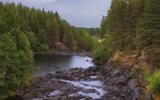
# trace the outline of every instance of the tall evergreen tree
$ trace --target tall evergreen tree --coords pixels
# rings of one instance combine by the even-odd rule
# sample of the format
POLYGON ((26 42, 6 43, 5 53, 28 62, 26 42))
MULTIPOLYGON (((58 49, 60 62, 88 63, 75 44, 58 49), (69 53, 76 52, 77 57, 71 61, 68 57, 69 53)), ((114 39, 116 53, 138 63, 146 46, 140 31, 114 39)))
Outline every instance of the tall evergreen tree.
POLYGON ((124 33, 128 32, 127 31, 127 9, 126 11, 127 7, 127 2, 124 0, 113 0, 112 3, 111 7, 109 11, 108 15, 104 21, 107 21, 106 22, 106 23, 104 22, 104 26, 101 26, 104 28, 101 30, 107 31, 105 32, 107 35, 107 37, 112 38, 112 41, 110 41, 110 46, 108 46, 114 50, 114 51, 119 50, 123 50, 125 47, 125 40, 124 42, 125 38, 124 40, 125 36, 124 33), (106 28, 106 30, 103 29, 106 28))
POLYGON ((150 61, 154 63, 156 65, 154 66, 160 67, 160 62, 159 64, 160 60, 160 1, 158 0, 146 0, 145 5, 145 10, 142 18, 137 29, 137 36, 138 46, 137 44, 138 49, 143 50, 145 50, 149 55, 149 57, 150 61))

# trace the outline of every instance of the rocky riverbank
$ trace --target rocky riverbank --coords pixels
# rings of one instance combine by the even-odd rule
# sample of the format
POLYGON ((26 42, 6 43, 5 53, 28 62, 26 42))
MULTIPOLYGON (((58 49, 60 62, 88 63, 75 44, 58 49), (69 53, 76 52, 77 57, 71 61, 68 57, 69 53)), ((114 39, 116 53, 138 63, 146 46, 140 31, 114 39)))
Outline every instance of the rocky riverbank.
POLYGON ((23 90, 18 91, 17 95, 27 100, 33 99, 40 100, 78 100, 82 99, 86 100, 101 99, 107 93, 104 86, 102 81, 100 79, 100 73, 98 68, 90 68, 85 70, 83 69, 73 69, 66 71, 57 71, 55 74, 51 73, 43 77, 40 77, 36 78, 34 82, 27 86, 22 89, 23 90))
POLYGON ((115 62, 108 62, 103 68, 101 71, 101 76, 103 76, 104 83, 106 87, 107 93, 105 97, 105 100, 152 100, 152 98, 151 94, 150 94, 145 86, 146 86, 146 82, 143 77, 143 72, 138 68, 133 65, 132 67, 128 68, 127 68, 119 63, 115 62))
POLYGON ((152 100, 152 97, 145 87, 145 81, 144 81, 140 70, 134 67, 132 68, 127 69, 115 62, 108 62, 107 64, 102 67, 94 67, 86 69, 73 69, 66 71, 58 71, 55 73, 50 73, 45 76, 36 78, 35 80, 21 90, 17 92, 17 97, 20 97, 24 99, 22 100, 152 100))

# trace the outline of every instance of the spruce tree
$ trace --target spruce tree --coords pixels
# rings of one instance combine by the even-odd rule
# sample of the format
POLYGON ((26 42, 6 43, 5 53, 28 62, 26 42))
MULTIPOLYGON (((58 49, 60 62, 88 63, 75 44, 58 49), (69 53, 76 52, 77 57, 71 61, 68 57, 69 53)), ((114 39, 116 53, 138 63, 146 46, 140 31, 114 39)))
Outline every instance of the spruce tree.
POLYGON ((137 44, 138 49, 143 50, 144 50, 149 54, 149 58, 150 60, 155 66, 160 67, 160 62, 159 64, 160 60, 160 1, 158 0, 146 0, 145 5, 145 9, 144 14, 138 27, 137 28, 137 36, 138 46, 137 44))

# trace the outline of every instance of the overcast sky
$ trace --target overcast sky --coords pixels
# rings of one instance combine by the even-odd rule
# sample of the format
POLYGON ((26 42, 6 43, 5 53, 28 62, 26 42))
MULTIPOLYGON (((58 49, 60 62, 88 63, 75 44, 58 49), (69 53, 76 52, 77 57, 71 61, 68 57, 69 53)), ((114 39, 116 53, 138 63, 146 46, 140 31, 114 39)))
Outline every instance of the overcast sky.
POLYGON ((109 9, 111 2, 111 0, 0 0, 0 1, 7 2, 13 2, 17 3, 21 2, 24 5, 31 7, 40 8, 40 9, 44 8, 46 10, 55 11, 53 12, 57 11, 61 17, 67 20, 71 25, 83 27, 98 27, 101 21, 103 15, 106 15, 108 9, 109 9))

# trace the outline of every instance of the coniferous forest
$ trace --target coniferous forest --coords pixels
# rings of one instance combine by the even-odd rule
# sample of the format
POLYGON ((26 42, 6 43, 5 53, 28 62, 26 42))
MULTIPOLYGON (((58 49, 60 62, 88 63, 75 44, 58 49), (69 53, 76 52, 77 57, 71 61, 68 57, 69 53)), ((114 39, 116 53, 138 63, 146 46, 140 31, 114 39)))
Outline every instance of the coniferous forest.
POLYGON ((67 46, 71 51, 86 50, 91 50, 93 46, 91 45, 93 39, 89 37, 89 33, 87 31, 73 27, 65 20, 61 18, 60 17, 57 12, 53 13, 53 12, 32 8, 27 7, 20 4, 17 5, 13 3, 12 4, 8 3, 4 4, 5 3, 0 2, 0 96, 4 96, 11 93, 17 89, 25 84, 30 77, 32 68, 34 62, 34 58, 33 57, 35 53, 40 52, 47 52, 55 43, 60 42, 67 46))
POLYGON ((153 64, 153 66, 159 67, 160 57, 160 49, 159 51, 160 45, 160 1, 158 0, 113 0, 112 3, 111 7, 107 16, 102 18, 104 19, 103 20, 101 24, 101 37, 106 39, 106 48, 110 50, 113 54, 117 51, 137 51, 137 53, 145 53, 148 57, 149 61, 153 64))
POLYGON ((38 9, 25 6, 20 3, 19 4, 11 3, 4 3, 0 1, 0 100, 14 100, 16 95, 16 100, 32 100, 38 98, 37 100, 97 100, 160 100, 160 0, 112 0, 111 5, 106 15, 107 16, 102 16, 102 20, 99 27, 94 28, 78 27, 72 25, 66 20, 61 17, 58 12, 48 11, 44 9, 38 9), (41 76, 34 76, 37 65, 37 55, 43 57, 42 63, 44 63, 41 73, 44 71, 46 74, 41 76), (60 67, 63 66, 61 70, 56 64, 61 62, 60 67), (86 67, 81 67, 87 63, 90 64, 86 67), (76 66, 71 67, 71 65, 76 63, 76 66), (51 64, 50 60, 56 60, 51 64), (55 62, 56 67, 53 66, 55 62), (53 71, 53 73, 46 68, 53 71), (47 74, 45 68, 48 70, 47 74), (43 62, 44 59, 47 62, 43 62))
MULTIPOLYGON (((160 75, 159 71, 160 65, 160 0, 112 0, 112 3, 107 15, 108 16, 104 16, 101 25, 101 37, 103 41, 103 45, 107 52, 103 52, 106 53, 110 53, 111 57, 117 61, 120 62, 124 63, 124 62, 128 63, 126 67, 131 66, 129 67, 134 67, 133 65, 137 66, 142 72, 142 77, 149 83, 145 86, 148 88, 144 91, 150 90, 153 94, 153 98, 140 98, 137 100, 153 100, 151 99, 159 100, 160 88, 160 75)), ((107 60, 106 57, 101 56, 102 60, 107 60)))

